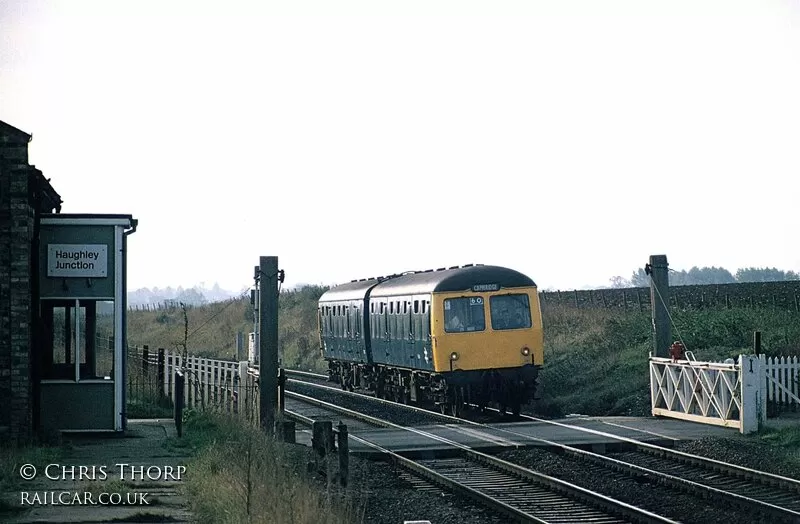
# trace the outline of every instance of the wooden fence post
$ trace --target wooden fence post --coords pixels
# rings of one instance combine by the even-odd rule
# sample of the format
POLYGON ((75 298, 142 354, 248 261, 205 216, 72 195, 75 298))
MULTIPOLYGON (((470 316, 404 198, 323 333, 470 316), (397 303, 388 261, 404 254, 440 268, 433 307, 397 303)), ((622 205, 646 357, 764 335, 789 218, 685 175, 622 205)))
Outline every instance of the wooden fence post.
POLYGON ((339 461, 339 479, 341 487, 346 487, 348 482, 349 470, 349 446, 347 426, 340 421, 337 430, 338 457, 339 461))
POLYGON ((176 393, 174 414, 176 430, 179 438, 182 436, 182 420, 184 404, 184 375, 180 370, 176 370, 175 375, 176 393))
POLYGON ((157 353, 157 371, 158 391, 158 395, 160 400, 164 398, 166 390, 164 381, 163 379, 165 371, 165 352, 163 348, 158 348, 157 353))
POLYGON ((279 390, 278 395, 278 408, 280 413, 284 413, 285 403, 285 387, 286 379, 285 370, 282 366, 278 371, 278 386, 279 390))

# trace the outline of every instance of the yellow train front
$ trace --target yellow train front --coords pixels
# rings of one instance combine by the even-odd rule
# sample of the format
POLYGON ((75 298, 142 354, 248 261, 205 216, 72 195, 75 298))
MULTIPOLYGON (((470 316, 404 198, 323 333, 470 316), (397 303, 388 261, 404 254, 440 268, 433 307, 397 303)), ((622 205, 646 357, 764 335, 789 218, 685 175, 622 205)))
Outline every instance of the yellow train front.
POLYGON ((543 365, 543 334, 540 306, 536 287, 533 281, 521 274, 514 274, 503 268, 492 268, 496 283, 487 275, 467 289, 455 291, 437 291, 432 294, 432 346, 434 369, 443 385, 434 388, 447 394, 443 397, 440 392, 437 402, 456 414, 464 402, 482 405, 494 403, 504 412, 508 407, 517 415, 522 405, 531 401, 535 395, 539 368, 543 365))
POLYGON ((515 414, 534 398, 539 370, 543 363, 543 335, 540 306, 536 286, 532 279, 514 270, 497 266, 471 265, 446 269, 422 271, 360 280, 332 288, 321 297, 319 303, 320 340, 322 355, 329 363, 329 376, 345 388, 371 390, 379 397, 420 404, 435 403, 444 412, 458 415, 465 403, 483 406, 494 405, 504 412, 510 408, 515 414))

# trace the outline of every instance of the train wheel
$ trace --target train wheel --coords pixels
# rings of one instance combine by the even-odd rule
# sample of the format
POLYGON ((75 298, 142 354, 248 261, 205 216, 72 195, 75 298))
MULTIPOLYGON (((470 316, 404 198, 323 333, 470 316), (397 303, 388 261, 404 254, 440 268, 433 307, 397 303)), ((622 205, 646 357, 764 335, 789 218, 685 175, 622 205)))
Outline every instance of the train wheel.
POLYGON ((463 414, 464 398, 464 394, 462 389, 458 388, 454 388, 452 391, 452 400, 450 406, 450 412, 451 416, 455 417, 459 417, 463 414))

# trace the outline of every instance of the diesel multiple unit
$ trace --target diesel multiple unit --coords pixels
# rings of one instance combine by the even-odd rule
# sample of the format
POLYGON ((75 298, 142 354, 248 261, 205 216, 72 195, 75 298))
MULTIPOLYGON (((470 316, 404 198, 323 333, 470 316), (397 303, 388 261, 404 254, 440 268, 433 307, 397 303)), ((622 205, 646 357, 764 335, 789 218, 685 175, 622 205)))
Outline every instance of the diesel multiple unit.
POLYGON ((329 364, 329 377, 346 389, 372 390, 378 397, 408 403, 437 404, 443 413, 460 414, 465 402, 480 406, 497 405, 504 414, 509 407, 515 414, 534 397, 539 369, 543 363, 543 330, 536 284, 528 277, 514 270, 497 266, 470 265, 446 269, 422 271, 353 281, 330 289, 319 298, 318 321, 322 356, 329 364))

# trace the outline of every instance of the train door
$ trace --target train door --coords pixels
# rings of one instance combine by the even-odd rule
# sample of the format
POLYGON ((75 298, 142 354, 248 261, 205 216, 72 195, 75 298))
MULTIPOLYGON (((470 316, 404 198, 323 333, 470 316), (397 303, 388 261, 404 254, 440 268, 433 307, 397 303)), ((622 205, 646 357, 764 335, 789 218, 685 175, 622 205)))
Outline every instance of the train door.
POLYGON ((349 303, 344 306, 345 335, 347 359, 352 359, 354 355, 354 345, 355 345, 353 333, 352 312, 352 308, 349 303))
POLYGON ((359 359, 363 360, 365 356, 365 351, 361 339, 362 326, 363 322, 361 315, 361 309, 359 303, 355 302, 351 308, 352 343, 352 347, 354 351, 352 355, 354 359, 359 360, 359 359))
POLYGON ((391 348, 391 332, 390 317, 391 319, 390 311, 391 301, 381 302, 382 307, 383 327, 384 328, 383 333, 383 360, 386 364, 390 362, 391 348))
POLYGON ((401 365, 406 366, 414 366, 415 353, 413 343, 413 326, 411 316, 411 311, 410 302, 407 298, 403 298, 400 302, 399 323, 400 324, 399 341, 402 345, 402 350, 399 356, 401 360, 401 365))
POLYGON ((422 347, 422 325, 421 300, 417 297, 413 297, 409 307, 409 316, 411 327, 409 338, 412 345, 412 356, 416 368, 426 368, 422 347))

